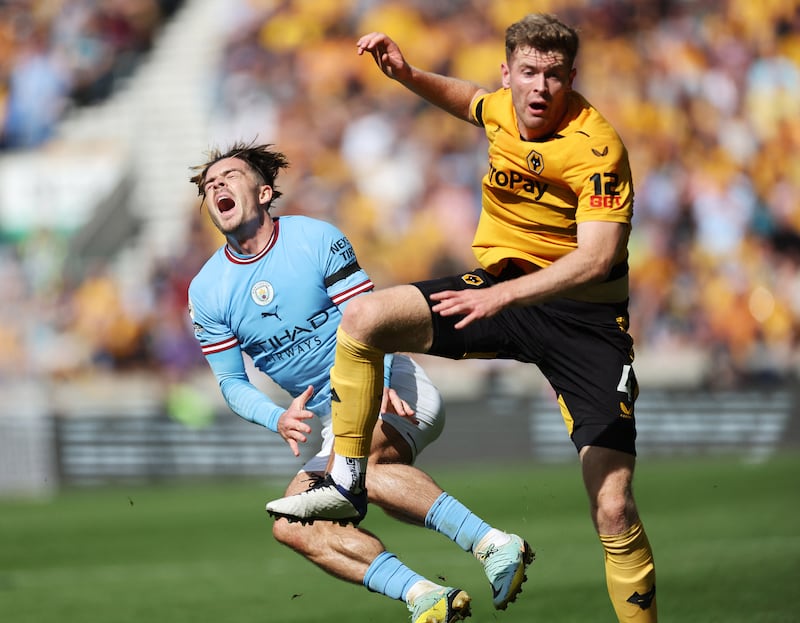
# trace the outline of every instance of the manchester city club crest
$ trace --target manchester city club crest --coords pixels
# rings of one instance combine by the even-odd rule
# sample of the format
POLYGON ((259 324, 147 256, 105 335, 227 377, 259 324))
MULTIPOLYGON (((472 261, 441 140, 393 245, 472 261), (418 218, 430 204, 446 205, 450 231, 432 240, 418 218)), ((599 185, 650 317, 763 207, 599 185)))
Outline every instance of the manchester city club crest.
POLYGON ((260 281, 254 285, 251 290, 251 297, 255 303, 261 306, 265 306, 272 302, 274 295, 274 290, 272 285, 266 281, 260 281))

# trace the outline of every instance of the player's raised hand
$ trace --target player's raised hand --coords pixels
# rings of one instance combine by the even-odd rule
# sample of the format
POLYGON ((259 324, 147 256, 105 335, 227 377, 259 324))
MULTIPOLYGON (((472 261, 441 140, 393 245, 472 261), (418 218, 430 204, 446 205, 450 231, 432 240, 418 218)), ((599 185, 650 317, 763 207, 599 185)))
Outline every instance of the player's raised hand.
POLYGON ((380 410, 381 413, 394 413, 402 417, 407 417, 413 424, 419 424, 415 416, 415 412, 407 402, 401 398, 394 389, 388 387, 384 387, 380 410))
POLYGON ((410 68, 397 44, 384 33, 373 32, 361 37, 357 43, 357 51, 359 55, 370 52, 379 68, 390 78, 401 81, 410 74, 410 68))
POLYGON ((305 421, 315 416, 313 413, 305 409, 305 405, 308 400, 313 394, 313 386, 309 385, 307 389, 293 400, 288 408, 280 417, 278 421, 278 432, 287 443, 295 456, 300 456, 299 443, 306 443, 308 434, 313 430, 305 421))

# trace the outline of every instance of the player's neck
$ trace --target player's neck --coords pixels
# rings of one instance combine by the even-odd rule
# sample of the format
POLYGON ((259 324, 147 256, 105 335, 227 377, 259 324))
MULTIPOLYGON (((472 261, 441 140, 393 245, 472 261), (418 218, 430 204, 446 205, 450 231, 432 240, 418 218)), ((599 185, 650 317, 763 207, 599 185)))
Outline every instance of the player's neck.
POLYGON ((262 251, 270 242, 273 236, 275 227, 272 218, 268 217, 251 233, 243 235, 240 231, 235 234, 230 234, 226 236, 227 244, 231 250, 240 255, 255 255, 262 251))

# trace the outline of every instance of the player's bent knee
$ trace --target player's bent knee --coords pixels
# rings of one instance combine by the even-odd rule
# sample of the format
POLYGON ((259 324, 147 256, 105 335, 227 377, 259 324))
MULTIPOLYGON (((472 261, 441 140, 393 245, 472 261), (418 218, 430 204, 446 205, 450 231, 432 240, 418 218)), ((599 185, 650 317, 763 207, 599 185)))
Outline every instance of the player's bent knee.
POLYGON ((373 322, 377 312, 376 307, 371 300, 374 295, 356 297, 350 300, 343 313, 340 328, 356 339, 364 340, 369 336, 373 322))
POLYGON ((280 543, 292 549, 298 549, 298 545, 301 544, 304 539, 301 533, 302 524, 298 522, 291 523, 285 518, 279 518, 274 521, 272 528, 273 537, 280 543))
POLYGON ((593 509, 597 526, 600 533, 607 534, 618 534, 630 528, 638 519, 638 513, 632 497, 624 492, 602 495, 597 499, 593 509))
POLYGON ((340 326, 343 330, 356 339, 368 342, 375 332, 385 329, 388 320, 396 315, 398 308, 402 307, 404 289, 396 287, 391 289, 374 291, 367 296, 359 296, 350 300, 344 311, 340 326))
POLYGON ((607 522, 624 524, 627 514, 627 504, 625 500, 622 496, 617 496, 613 497, 608 497, 601 499, 598 503, 598 514, 607 522))

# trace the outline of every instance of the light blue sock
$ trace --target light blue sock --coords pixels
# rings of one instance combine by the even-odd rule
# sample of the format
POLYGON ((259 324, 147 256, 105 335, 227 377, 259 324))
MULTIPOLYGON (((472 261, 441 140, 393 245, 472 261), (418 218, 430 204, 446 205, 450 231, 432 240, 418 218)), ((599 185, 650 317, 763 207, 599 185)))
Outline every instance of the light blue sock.
POLYGON ((375 558, 366 571, 363 583, 370 591, 382 594, 392 598, 405 601, 409 589, 417 582, 426 579, 405 566, 394 554, 384 551, 375 558))
POLYGON ((491 528, 491 527, 457 500, 444 491, 433 504, 429 510, 425 519, 426 526, 448 537, 468 552, 472 552, 474 547, 491 528))

